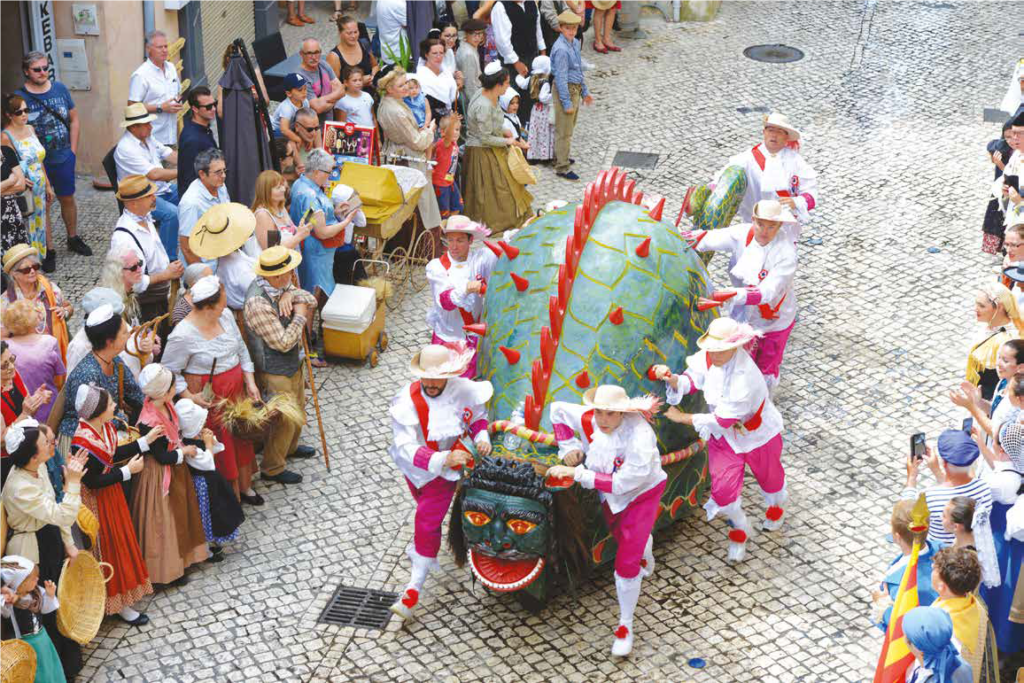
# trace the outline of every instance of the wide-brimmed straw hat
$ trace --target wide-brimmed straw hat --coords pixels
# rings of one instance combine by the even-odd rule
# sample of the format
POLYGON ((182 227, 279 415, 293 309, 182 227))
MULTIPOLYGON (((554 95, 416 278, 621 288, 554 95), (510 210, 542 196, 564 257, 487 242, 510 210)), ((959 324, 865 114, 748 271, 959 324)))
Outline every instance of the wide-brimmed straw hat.
POLYGON ((454 214, 448 218, 442 228, 443 234, 458 233, 468 234, 475 237, 484 238, 490 236, 491 231, 482 224, 472 220, 463 215, 454 214))
POLYGON ((784 129, 788 132, 791 141, 798 141, 801 136, 800 131, 793 126, 789 121, 787 116, 783 114, 773 112, 764 118, 764 126, 774 126, 784 129))
POLYGON ((656 407, 657 401, 656 397, 650 395, 639 397, 630 397, 622 386, 615 385, 600 385, 586 391, 583 396, 584 405, 597 409, 619 412, 649 413, 656 407))
POLYGON ((302 262, 302 256, 298 251, 292 250, 281 245, 277 245, 262 251, 254 267, 254 271, 259 275, 266 277, 273 277, 285 274, 295 269, 302 262))
POLYGON ((124 177, 119 183, 115 197, 122 202, 139 199, 151 195, 156 194, 157 190, 156 185, 143 175, 136 174, 124 177))
POLYGON ((38 260, 40 257, 37 249, 27 244, 21 243, 13 245, 3 256, 2 263, 3 271, 9 275, 14 268, 19 262, 28 257, 33 256, 38 260))
POLYGON ((756 203, 753 210, 753 217, 763 220, 784 222, 795 222, 797 219, 790 211, 777 200, 771 199, 765 199, 756 203))
POLYGON ((123 129, 133 125, 151 122, 157 118, 155 114, 148 112, 144 103, 138 102, 126 106, 123 111, 123 119, 120 125, 123 129))
POLYGON ((462 342, 448 346, 433 344, 425 346, 422 350, 414 355, 410 362, 410 372, 415 376, 426 379, 446 379, 458 377, 465 372, 473 358, 475 351, 462 342))
POLYGON ((712 321, 705 334, 700 337, 697 342, 698 347, 706 351, 719 352, 742 347, 759 334, 748 324, 738 322, 730 318, 721 317, 712 321))
POLYGON ((189 237, 189 247, 199 258, 212 259, 228 255, 240 248, 255 232, 256 220, 252 211, 243 204, 232 202, 215 205, 208 209, 195 224, 189 237))
POLYGON ((561 13, 557 15, 557 20, 559 24, 570 25, 579 25, 582 21, 579 15, 569 9, 565 9, 561 13))

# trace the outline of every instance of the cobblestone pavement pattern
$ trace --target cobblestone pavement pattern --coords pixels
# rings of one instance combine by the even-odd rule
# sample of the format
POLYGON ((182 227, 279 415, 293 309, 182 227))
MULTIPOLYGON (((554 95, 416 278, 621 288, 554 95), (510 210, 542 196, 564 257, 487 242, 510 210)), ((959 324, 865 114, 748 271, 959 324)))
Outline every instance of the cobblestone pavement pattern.
MULTIPOLYGON (((990 260, 979 253, 980 227, 991 166, 982 152, 999 127, 982 121, 981 108, 999 102, 1020 43, 1008 17, 1024 15, 1023 4, 930 2, 726 3, 713 23, 672 25, 645 16, 649 39, 625 42, 621 55, 586 54, 598 67, 587 76, 597 103, 581 115, 573 152, 583 180, 591 180, 619 149, 660 154, 656 169, 634 173, 641 189, 671 197, 665 215, 674 217, 686 185, 708 179, 728 156, 756 142, 762 107, 784 110, 805 134, 804 153, 820 172, 821 204, 800 245, 800 319, 789 347, 778 402, 787 422, 785 459, 791 497, 784 531, 753 538, 747 562, 736 568, 725 565, 725 528, 693 515, 656 539, 657 575, 646 582, 637 612, 637 644, 629 661, 614 663, 607 654, 617 611, 610 569, 536 617, 523 612, 512 597, 487 594, 443 555, 444 575, 430 581, 420 620, 409 628, 372 632, 315 624, 337 583, 400 590, 408 578, 404 550, 411 537, 412 505, 405 487, 387 455, 387 402, 407 375, 408 358, 427 338, 423 317, 428 297, 411 297, 386 322, 392 345, 376 369, 339 364, 317 373, 334 467, 329 475, 318 461, 296 463, 306 482, 290 488, 259 483, 267 506, 249 510, 244 532, 223 563, 200 567, 187 586, 161 591, 144 605, 153 622, 137 630, 108 619, 88 652, 84 681, 221 681, 393 679, 496 680, 867 680, 876 659, 881 634, 869 622, 868 585, 895 552, 884 540, 889 512, 902 482, 906 435, 921 428, 933 436, 960 419, 942 394, 960 378, 972 311, 972 286, 992 276, 990 260), (745 46, 780 42, 803 49, 807 58, 789 65, 765 65, 742 57, 745 46), (708 661, 704 670, 688 668, 692 656, 708 661)), ((105 242, 115 219, 113 197, 83 189, 81 199, 83 231, 96 248, 105 242)), ((100 260, 69 256, 62 243, 56 280, 76 301, 92 285, 100 260)), ((537 200, 578 199, 583 189, 541 169, 537 200)), ((314 8, 321 20, 311 29, 328 36, 324 9, 314 8)), ((748 514, 760 515, 759 499, 748 494, 748 514)), ((313 445, 317 431, 308 429, 303 441, 313 445)))

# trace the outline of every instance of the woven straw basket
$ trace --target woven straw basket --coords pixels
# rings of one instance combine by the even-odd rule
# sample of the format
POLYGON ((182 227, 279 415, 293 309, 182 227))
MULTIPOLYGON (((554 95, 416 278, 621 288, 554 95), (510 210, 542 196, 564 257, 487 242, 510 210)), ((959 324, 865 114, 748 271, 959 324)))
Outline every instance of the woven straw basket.
POLYGON ((88 644, 96 635, 105 614, 106 584, 113 575, 113 567, 109 563, 99 562, 89 552, 79 552, 74 561, 65 560, 59 582, 57 595, 60 607, 57 613, 57 627, 62 634, 82 645, 88 644), (102 566, 110 570, 110 577, 103 576, 102 566))
POLYGON ((21 683, 34 680, 36 671, 37 659, 35 650, 24 640, 13 639, 0 642, 0 682, 5 683, 21 683))
POLYGON ((78 511, 77 522, 79 527, 83 534, 89 538, 91 543, 91 548, 95 548, 98 540, 99 527, 99 523, 95 515, 83 504, 78 511))
POLYGON ((514 179, 518 182, 524 185, 536 184, 537 180, 521 149, 513 146, 508 148, 508 163, 509 169, 514 179))

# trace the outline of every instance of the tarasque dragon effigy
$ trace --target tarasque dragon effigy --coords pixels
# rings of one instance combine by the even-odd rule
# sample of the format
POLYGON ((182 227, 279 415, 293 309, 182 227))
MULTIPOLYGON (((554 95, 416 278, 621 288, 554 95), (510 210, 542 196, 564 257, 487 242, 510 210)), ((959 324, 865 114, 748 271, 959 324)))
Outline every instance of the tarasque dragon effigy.
MULTIPOLYGON (((617 549, 601 515, 597 496, 578 487, 555 491, 545 486, 541 472, 559 460, 546 407, 555 400, 579 402, 586 388, 608 383, 621 385, 631 395, 664 393, 663 383, 652 381, 647 372, 653 364, 681 367, 715 314, 697 306, 712 290, 704 263, 671 223, 663 220, 664 198, 645 209, 642 194, 624 172, 615 168, 600 173, 585 189, 582 201, 547 213, 529 223, 500 247, 501 254, 488 283, 483 323, 468 330, 483 336, 479 351, 479 376, 492 382, 495 393, 489 405, 494 449, 463 481, 451 512, 449 542, 460 567, 468 560, 475 578, 492 591, 513 592, 530 609, 539 609, 558 588, 578 584, 594 567, 611 562, 617 549), (478 508, 492 513, 484 516, 471 514, 478 508)), ((668 479, 655 528, 664 528, 697 505, 708 482, 707 454, 693 429, 656 415, 653 422, 668 479)), ((713 189, 700 188, 690 199, 691 222, 702 229, 725 226, 732 220, 747 185, 743 169, 728 168, 713 189)), ((693 413, 703 409, 703 398, 694 393, 681 408, 693 413)))

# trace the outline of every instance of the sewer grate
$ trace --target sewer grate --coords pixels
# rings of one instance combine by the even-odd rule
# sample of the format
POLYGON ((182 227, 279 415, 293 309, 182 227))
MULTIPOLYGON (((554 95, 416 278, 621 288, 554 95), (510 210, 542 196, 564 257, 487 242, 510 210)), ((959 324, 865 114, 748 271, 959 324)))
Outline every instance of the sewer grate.
POLYGON ((659 159, 659 155, 650 153, 623 151, 621 150, 616 152, 612 164, 614 166, 627 168, 646 169, 654 169, 659 159))
POLYGON ((746 48, 743 52, 744 55, 752 60, 769 63, 787 63, 801 60, 804 56, 804 52, 796 48, 780 44, 770 44, 768 45, 757 45, 746 48))
POLYGON ((398 598, 397 593, 340 585, 317 620, 320 623, 361 628, 382 630, 386 627, 391 615, 389 608, 398 598))

